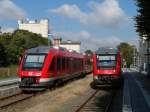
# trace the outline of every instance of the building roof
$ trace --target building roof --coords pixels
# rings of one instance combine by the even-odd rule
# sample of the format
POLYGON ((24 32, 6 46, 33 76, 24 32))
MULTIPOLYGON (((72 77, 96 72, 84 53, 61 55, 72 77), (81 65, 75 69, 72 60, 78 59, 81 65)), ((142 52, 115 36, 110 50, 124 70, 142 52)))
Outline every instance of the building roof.
POLYGON ((47 20, 48 22, 48 20, 49 19, 45 18, 40 20, 34 19, 36 20, 30 20, 28 19, 24 20, 22 19, 18 20, 18 24, 40 24, 41 22, 41 21, 45 20, 43 21, 47 20))

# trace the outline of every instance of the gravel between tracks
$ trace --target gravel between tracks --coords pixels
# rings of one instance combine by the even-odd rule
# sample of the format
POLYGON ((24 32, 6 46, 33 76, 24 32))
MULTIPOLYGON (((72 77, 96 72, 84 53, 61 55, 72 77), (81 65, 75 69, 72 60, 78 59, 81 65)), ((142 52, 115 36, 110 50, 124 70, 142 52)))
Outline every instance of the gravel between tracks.
POLYGON ((89 75, 85 77, 85 78, 73 81, 74 82, 69 83, 63 87, 57 88, 56 89, 56 90, 49 91, 45 93, 32 98, 21 102, 11 106, 5 109, 1 110, 0 111, 1 112, 71 112, 71 111, 74 107, 72 106, 78 104, 76 103, 81 103, 82 100, 74 100, 80 98, 84 100, 86 96, 87 97, 95 91, 90 88, 90 84, 92 80, 92 75, 89 75))

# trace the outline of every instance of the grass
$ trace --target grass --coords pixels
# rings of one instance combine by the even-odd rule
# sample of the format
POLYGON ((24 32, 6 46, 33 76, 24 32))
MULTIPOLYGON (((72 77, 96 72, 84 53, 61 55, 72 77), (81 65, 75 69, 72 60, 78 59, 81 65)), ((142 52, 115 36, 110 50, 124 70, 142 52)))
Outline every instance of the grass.
POLYGON ((3 79, 11 78, 18 77, 17 71, 18 65, 11 65, 7 67, 1 67, 0 70, 0 80, 3 79))

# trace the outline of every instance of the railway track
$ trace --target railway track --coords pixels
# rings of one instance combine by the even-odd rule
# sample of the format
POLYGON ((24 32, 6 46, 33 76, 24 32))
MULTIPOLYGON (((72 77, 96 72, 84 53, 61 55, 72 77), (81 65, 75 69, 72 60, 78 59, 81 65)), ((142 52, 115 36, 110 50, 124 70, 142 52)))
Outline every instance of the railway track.
POLYGON ((39 96, 37 95, 41 95, 45 93, 50 91, 51 90, 48 90, 44 91, 36 92, 28 93, 26 94, 22 92, 22 91, 17 94, 7 97, 3 98, 0 99, 0 109, 6 108, 12 105, 20 102, 31 98, 34 97, 39 96))
POLYGON ((110 110, 113 99, 115 92, 113 90, 106 92, 107 91, 96 90, 84 103, 79 106, 78 107, 74 112, 109 112, 110 110))
POLYGON ((33 96, 35 95, 33 94, 25 94, 21 92, 17 94, 12 96, 0 99, 0 109, 7 107, 11 105, 19 102, 27 99, 32 97, 33 96))
MULTIPOLYGON (((6 108, 21 101, 26 100, 35 96, 37 96, 43 94, 47 92, 52 91, 65 85, 66 84, 71 82, 75 80, 72 79, 72 81, 65 82, 65 84, 59 84, 51 88, 44 91, 31 93, 29 94, 25 94, 21 91, 16 94, 9 96, 3 97, 1 98, 0 96, 0 109, 6 108)), ((6 86, 6 88, 13 85, 9 84, 10 85, 4 85, 2 86, 6 86)))

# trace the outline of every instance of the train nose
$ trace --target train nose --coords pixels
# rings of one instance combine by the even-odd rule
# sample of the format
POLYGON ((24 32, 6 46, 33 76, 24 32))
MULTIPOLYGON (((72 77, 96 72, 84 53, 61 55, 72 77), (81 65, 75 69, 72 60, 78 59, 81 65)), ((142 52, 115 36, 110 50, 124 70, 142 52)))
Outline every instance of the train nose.
POLYGON ((41 76, 41 72, 28 72, 28 76, 41 76))

